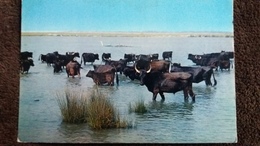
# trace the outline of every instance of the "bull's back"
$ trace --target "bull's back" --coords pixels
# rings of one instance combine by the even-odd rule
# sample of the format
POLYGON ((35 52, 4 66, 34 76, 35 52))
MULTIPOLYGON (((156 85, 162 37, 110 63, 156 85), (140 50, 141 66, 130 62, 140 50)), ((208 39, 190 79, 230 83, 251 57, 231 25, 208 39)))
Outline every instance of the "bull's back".
POLYGON ((163 74, 164 78, 172 80, 188 80, 192 78, 192 75, 190 73, 182 72, 174 72, 170 73, 165 73, 163 74))
POLYGON ((104 73, 94 73, 93 79, 96 84, 98 83, 99 84, 103 84, 108 83, 109 85, 113 85, 114 83, 115 72, 108 72, 104 73))

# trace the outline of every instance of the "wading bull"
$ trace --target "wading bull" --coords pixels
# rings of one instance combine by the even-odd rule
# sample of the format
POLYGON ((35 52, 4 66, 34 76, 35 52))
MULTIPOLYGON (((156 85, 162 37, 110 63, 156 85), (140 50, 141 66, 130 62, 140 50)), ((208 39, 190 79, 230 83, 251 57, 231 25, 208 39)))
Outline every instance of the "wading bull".
POLYGON ((85 66, 86 62, 91 62, 92 65, 95 60, 99 60, 99 55, 98 54, 90 53, 83 53, 82 55, 81 62, 82 65, 82 61, 83 62, 85 66))
POLYGON ((75 74, 76 76, 77 74, 80 79, 80 69, 82 68, 80 64, 76 61, 70 61, 66 66, 66 70, 68 78, 70 76, 72 76, 74 79, 75 74))
POLYGON ((26 60, 22 60, 20 65, 20 69, 22 74, 26 72, 27 74, 30 68, 30 66, 34 66, 33 60, 32 59, 28 59, 26 60))
POLYGON ((169 72, 186 72, 192 74, 193 78, 193 83, 199 83, 203 81, 205 81, 205 83, 207 86, 211 85, 209 86, 214 86, 218 83, 217 82, 214 75, 213 68, 205 66, 199 67, 182 66, 180 64, 174 63, 173 63, 171 67, 171 71, 169 72), (210 81, 212 75, 214 80, 214 85, 212 85, 211 80, 210 81))
POLYGON ((23 51, 25 52, 21 52, 20 54, 20 58, 21 62, 23 60, 28 60, 29 58, 33 58, 33 52, 23 51))
POLYGON ((192 86, 192 75, 188 73, 183 72, 169 73, 164 73, 156 71, 155 72, 151 72, 152 66, 151 68, 151 64, 147 69, 137 69, 138 64, 135 64, 135 69, 138 74, 139 72, 140 80, 140 84, 146 86, 148 90, 149 91, 153 93, 153 100, 157 100, 156 99, 158 92, 163 100, 165 100, 164 92, 169 93, 175 93, 182 90, 184 94, 184 100, 187 101, 190 94, 190 97, 191 95, 193 101, 195 101, 195 94, 193 93, 192 86))
POLYGON ((118 74, 116 72, 116 68, 110 65, 103 65, 95 66, 94 64, 94 70, 90 70, 87 74, 86 77, 88 77, 92 78, 95 84, 98 85, 103 85, 107 83, 107 85, 112 86, 114 85, 114 79, 116 74, 116 82, 118 86, 118 74))
POLYGON ((103 53, 102 56, 102 61, 104 62, 110 60, 111 60, 111 53, 103 53))

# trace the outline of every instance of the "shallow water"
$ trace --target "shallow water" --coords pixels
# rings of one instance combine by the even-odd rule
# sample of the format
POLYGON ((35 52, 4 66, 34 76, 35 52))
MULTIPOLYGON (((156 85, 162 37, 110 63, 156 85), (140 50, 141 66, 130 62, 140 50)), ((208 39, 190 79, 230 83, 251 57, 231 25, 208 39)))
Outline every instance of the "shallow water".
MULTIPOLYGON (((83 90, 89 90, 97 87, 91 79, 84 76, 93 67, 89 64, 85 65, 81 71, 81 79, 77 78, 67 78, 65 71, 57 74, 53 74, 53 68, 46 65, 38 60, 39 55, 57 51, 62 54, 68 51, 88 52, 98 53, 101 60, 101 54, 105 52, 110 52, 114 61, 123 57, 124 53, 146 54, 155 53, 159 53, 159 58, 162 58, 162 51, 173 50, 173 62, 178 62, 184 65, 194 65, 191 61, 187 59, 189 53, 198 54, 224 51, 233 51, 233 38, 193 38, 161 37, 81 37, 41 36, 22 36, 21 51, 32 51, 33 53, 35 66, 30 69, 28 74, 21 74, 20 83, 19 124, 18 138, 24 142, 60 142, 95 143, 99 142, 104 143, 216 143, 236 142, 236 118, 235 87, 234 68, 229 71, 215 72, 215 76, 218 82, 217 86, 213 87, 206 87, 205 83, 193 84, 193 89, 196 96, 196 103, 184 102, 183 93, 179 92, 173 94, 165 93, 166 98, 164 102, 160 102, 160 96, 158 95, 156 103, 152 101, 152 95, 145 86, 140 86, 137 81, 131 81, 123 75, 119 75, 119 86, 108 87, 106 86, 99 87, 99 90, 106 94, 119 110, 122 117, 132 122, 135 126, 134 128, 122 129, 91 130, 86 124, 67 124, 62 122, 59 108, 55 98, 57 92, 63 92, 65 88, 75 88, 83 90), (143 99, 148 110, 148 112, 142 115, 132 113, 128 114, 128 109, 129 103, 134 103, 140 99, 143 99), (108 44, 113 45, 123 45, 128 47, 105 47, 101 45, 101 40, 104 45, 108 44)), ((101 64, 100 60, 93 64, 101 64)))

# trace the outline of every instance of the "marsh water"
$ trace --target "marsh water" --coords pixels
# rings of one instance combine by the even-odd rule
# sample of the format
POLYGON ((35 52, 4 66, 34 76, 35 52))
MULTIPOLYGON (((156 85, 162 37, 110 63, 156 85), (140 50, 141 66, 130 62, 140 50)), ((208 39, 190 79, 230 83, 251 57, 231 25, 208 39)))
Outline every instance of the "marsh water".
MULTIPOLYGON (((234 68, 229 71, 222 71, 214 72, 218 84, 214 87, 206 87, 204 82, 193 84, 193 89, 196 96, 196 102, 189 101, 184 103, 183 92, 178 92, 175 94, 166 93, 164 102, 160 102, 160 96, 157 97, 157 101, 152 102, 152 93, 148 91, 146 87, 139 85, 138 81, 132 81, 123 75, 119 75, 119 86, 102 86, 98 87, 113 103, 119 111, 121 117, 126 119, 134 125, 134 128, 118 129, 93 130, 86 124, 70 124, 62 122, 60 111, 56 98, 56 92, 64 92, 64 89, 69 88, 88 91, 96 87, 92 79, 85 76, 88 71, 93 69, 92 65, 87 63, 81 70, 81 80, 77 77, 68 79, 65 71, 54 74, 52 67, 38 61, 39 55, 57 51, 62 54, 68 51, 77 51, 81 54, 85 52, 99 53, 100 59, 102 53, 111 53, 112 60, 117 60, 124 57, 125 53, 145 54, 158 53, 161 60, 163 51, 173 51, 173 62, 181 63, 183 65, 194 65, 191 61, 187 59, 188 53, 199 54, 234 50, 233 43, 233 38, 215 37, 87 37, 65 36, 22 36, 21 45, 21 51, 29 51, 33 52, 33 58, 35 66, 30 68, 29 73, 20 75, 20 91, 18 139, 23 142, 42 142, 47 143, 51 142, 72 143, 216 143, 225 143, 236 142, 236 110, 235 81, 234 68), (129 103, 133 104, 141 99, 143 100, 149 112, 142 114, 128 113, 129 103), (110 47, 105 47, 105 45, 110 45, 110 47)), ((101 64, 101 59, 93 63, 96 64, 101 64)))

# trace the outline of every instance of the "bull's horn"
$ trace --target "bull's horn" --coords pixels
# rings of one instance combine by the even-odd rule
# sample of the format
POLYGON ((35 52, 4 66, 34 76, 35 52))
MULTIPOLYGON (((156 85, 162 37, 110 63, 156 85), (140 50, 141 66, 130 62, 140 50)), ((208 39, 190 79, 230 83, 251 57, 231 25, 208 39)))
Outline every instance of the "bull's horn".
POLYGON ((150 73, 150 72, 152 68, 150 64, 149 68, 150 69, 145 72, 149 73, 150 73))
POLYGON ((137 73, 141 73, 140 72, 136 67, 136 63, 135 66, 135 70, 137 73))

